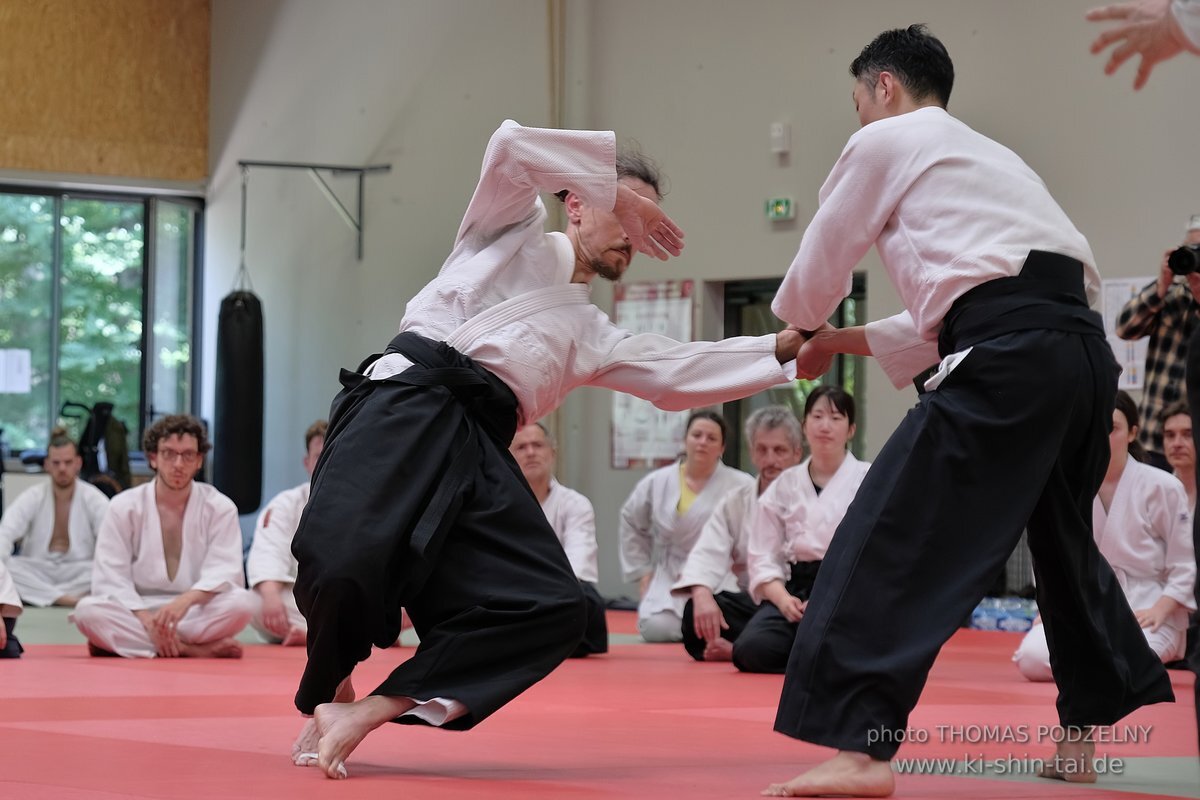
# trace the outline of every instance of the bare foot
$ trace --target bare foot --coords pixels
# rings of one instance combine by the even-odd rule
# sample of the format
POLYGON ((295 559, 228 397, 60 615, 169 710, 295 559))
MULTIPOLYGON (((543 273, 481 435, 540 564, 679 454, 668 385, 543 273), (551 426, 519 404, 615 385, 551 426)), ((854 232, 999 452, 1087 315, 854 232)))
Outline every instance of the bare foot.
POLYGON ((317 745, 319 741, 319 736, 314 718, 308 717, 305 722, 300 733, 292 745, 291 754, 293 764, 297 766, 308 766, 315 762, 317 753, 317 745))
POLYGON ((1068 741, 1058 741, 1054 757, 1046 762, 1039 774, 1040 777, 1078 783, 1094 783, 1098 780, 1094 765, 1095 744, 1091 741, 1068 741))
POLYGON ((895 781, 890 762, 873 759, 867 754, 840 750, 837 755, 784 784, 772 784, 761 793, 765 796, 798 797, 833 796, 866 797, 887 797, 893 793, 895 781))
POLYGON ((88 654, 93 657, 117 657, 117 653, 106 650, 89 641, 87 644, 88 654))
POLYGON ((345 761, 368 733, 395 718, 415 705, 411 699, 372 695, 352 703, 330 703, 316 706, 314 718, 319 736, 318 747, 318 765, 330 779, 342 779, 348 777, 345 761))
POLYGON ((306 630, 296 627, 291 627, 285 636, 282 640, 281 645, 286 647, 291 646, 302 646, 306 644, 306 630))
POLYGON ((732 643, 724 638, 717 638, 715 641, 707 642, 703 655, 704 661, 709 662, 727 662, 732 660, 732 643))
POLYGON ((243 656, 242 646, 234 639, 228 637, 214 641, 200 644, 180 642, 180 655, 184 657, 203 658, 228 658, 237 659, 243 656))
MULTIPOLYGON (((308 766, 317 762, 317 752, 320 735, 314 718, 308 717, 299 735, 292 745, 291 754, 293 762, 296 766, 308 766)), ((333 703, 349 703, 355 701, 355 690, 350 676, 341 682, 335 693, 333 703)))

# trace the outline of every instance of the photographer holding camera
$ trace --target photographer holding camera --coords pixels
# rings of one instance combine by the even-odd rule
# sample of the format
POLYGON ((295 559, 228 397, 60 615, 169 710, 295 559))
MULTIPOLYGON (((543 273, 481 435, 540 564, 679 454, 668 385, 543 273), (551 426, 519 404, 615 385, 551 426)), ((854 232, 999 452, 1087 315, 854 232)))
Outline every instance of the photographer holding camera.
POLYGON ((1164 407, 1185 398, 1185 365, 1189 338, 1200 320, 1200 214, 1190 217, 1183 246, 1164 252, 1159 277, 1143 289, 1123 307, 1116 325, 1116 333, 1121 339, 1133 340, 1150 336, 1145 364, 1145 378, 1140 407, 1143 424, 1139 437, 1153 465, 1170 470, 1163 452, 1161 414, 1164 407))

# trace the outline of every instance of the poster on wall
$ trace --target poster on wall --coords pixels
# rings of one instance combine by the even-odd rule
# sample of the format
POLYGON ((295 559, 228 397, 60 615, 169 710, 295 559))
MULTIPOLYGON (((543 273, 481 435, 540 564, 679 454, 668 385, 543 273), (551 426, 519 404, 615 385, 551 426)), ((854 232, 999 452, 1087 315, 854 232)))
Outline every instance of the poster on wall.
POLYGON ((1144 370, 1149 338, 1145 337, 1131 341, 1119 338, 1115 332, 1117 320, 1124 305, 1155 278, 1138 277, 1140 278, 1119 278, 1102 280, 1102 314, 1107 338, 1122 370, 1118 388, 1126 390, 1141 390, 1144 386, 1144 370))
POLYGON ((27 394, 31 392, 32 385, 31 350, 27 349, 0 349, 0 393, 27 394))
MULTIPOLYGON (((612 415, 612 468, 617 469, 650 468, 664 466, 675 461, 682 450, 686 412, 669 412, 658 409, 648 402, 622 393, 614 393, 612 415)), ((619 283, 614 287, 614 321, 617 326, 635 333, 656 333, 683 342, 691 341, 693 325, 693 280, 619 283)))

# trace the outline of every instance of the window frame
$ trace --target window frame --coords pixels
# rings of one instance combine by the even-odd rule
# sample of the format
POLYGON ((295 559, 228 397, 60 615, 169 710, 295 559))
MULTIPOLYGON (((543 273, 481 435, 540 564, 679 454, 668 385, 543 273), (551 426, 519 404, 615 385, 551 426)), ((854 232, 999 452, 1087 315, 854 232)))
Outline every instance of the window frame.
MULTIPOLYGON (((114 187, 101 185, 31 182, 0 180, 0 194, 43 196, 52 199, 54 228, 51 246, 52 269, 48 344, 52 355, 49 366, 49 419, 51 428, 60 417, 63 399, 60 392, 59 369, 63 258, 62 218, 66 200, 93 200, 126 203, 141 203, 143 210, 143 248, 141 286, 141 306, 142 330, 140 339, 141 357, 139 376, 138 419, 131 422, 130 455, 139 454, 141 438, 146 428, 158 414, 150 405, 150 393, 154 364, 149 349, 153 332, 154 292, 158 269, 156 247, 157 243, 159 204, 164 201, 189 208, 192 214, 191 248, 191 273, 188 284, 190 314, 188 379, 190 386, 187 399, 188 407, 171 413, 189 413, 198 416, 201 400, 203 324, 204 242, 206 201, 202 191, 140 187, 114 187)), ((51 430, 45 430, 42 436, 47 440, 51 430)), ((16 448, 12 454, 19 455, 21 450, 16 448)))
MULTIPOLYGON (((728 337, 763 333, 760 331, 744 331, 740 312, 745 306, 770 302, 777 292, 782 281, 781 277, 726 281, 723 285, 722 299, 724 335, 728 337)), ((848 372, 855 375, 856 432, 850 443, 850 451, 861 458, 865 442, 866 405, 864 383, 865 357, 845 354, 835 354, 830 370, 818 382, 845 385, 848 372)), ((749 444, 743 442, 742 424, 744 420, 743 406, 750 398, 723 403, 723 415, 727 423, 728 431, 724 460, 727 465, 752 472, 745 450, 749 444)), ((852 324, 865 325, 867 293, 867 277, 865 272, 856 271, 852 273, 852 288, 846 299, 855 302, 856 319, 852 324)), ((830 318, 831 323, 840 328, 846 326, 847 300, 843 300, 830 318)), ((801 410, 796 410, 797 417, 802 423, 801 410)), ((784 323, 777 321, 781 330, 784 323)))

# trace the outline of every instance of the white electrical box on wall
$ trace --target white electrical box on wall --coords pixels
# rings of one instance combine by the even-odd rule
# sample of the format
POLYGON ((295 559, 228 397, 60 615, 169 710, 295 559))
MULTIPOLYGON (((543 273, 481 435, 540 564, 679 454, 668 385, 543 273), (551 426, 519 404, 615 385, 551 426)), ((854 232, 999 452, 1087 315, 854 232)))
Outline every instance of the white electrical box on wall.
POLYGON ((790 153, 790 124, 783 122, 775 122, 770 124, 770 149, 772 153, 780 155, 790 153))

